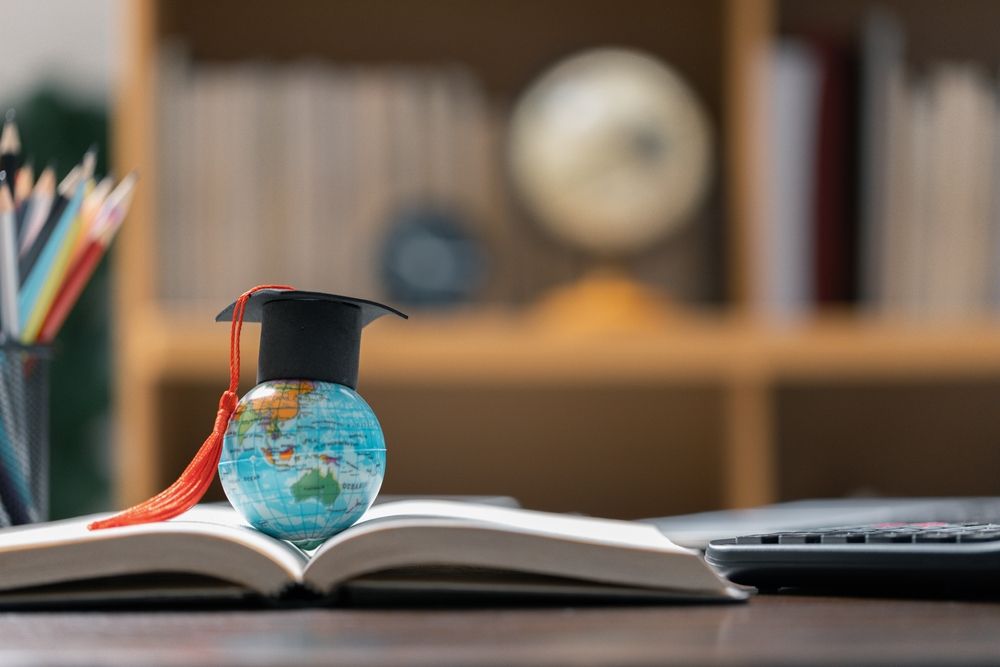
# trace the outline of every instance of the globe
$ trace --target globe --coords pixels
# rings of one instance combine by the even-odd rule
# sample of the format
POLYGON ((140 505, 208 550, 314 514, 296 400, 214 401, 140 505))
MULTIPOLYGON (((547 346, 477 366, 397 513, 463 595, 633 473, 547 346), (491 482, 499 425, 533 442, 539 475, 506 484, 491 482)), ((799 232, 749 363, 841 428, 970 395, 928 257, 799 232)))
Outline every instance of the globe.
POLYGON ((644 250, 657 241, 675 233, 692 220, 710 186, 713 154, 711 126, 699 98, 677 70, 650 54, 620 48, 601 48, 574 55, 554 65, 526 90, 512 114, 508 136, 508 150, 512 184, 532 217, 560 240, 601 258, 618 257, 644 250))
POLYGON ((355 523, 375 499, 385 474, 386 453, 382 431, 375 414, 359 394, 344 386, 328 382, 272 380, 256 385, 239 403, 225 432, 218 473, 228 499, 248 523, 267 534, 290 542, 308 550, 355 523))

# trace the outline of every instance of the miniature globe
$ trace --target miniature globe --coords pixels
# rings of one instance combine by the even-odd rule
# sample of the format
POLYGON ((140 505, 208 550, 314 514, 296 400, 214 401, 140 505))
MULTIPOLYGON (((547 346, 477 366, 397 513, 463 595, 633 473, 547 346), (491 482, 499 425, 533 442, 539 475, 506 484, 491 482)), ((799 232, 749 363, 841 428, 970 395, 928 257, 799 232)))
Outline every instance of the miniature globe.
POLYGON ((345 386, 328 382, 272 380, 259 384, 240 401, 225 433, 218 474, 230 502, 253 527, 308 550, 355 523, 374 501, 385 475, 386 453, 382 431, 375 414, 360 395, 345 386))

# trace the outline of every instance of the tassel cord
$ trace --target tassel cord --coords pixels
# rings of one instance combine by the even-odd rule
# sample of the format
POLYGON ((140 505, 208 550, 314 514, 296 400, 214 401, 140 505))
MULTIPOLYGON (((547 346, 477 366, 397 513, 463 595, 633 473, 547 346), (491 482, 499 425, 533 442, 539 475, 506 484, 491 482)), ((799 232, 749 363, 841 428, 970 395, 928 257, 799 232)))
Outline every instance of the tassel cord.
POLYGON ((175 517, 191 508, 201 500, 214 479, 221 455, 224 435, 238 404, 237 392, 240 378, 240 338, 246 306, 251 296, 257 292, 268 289, 293 290, 289 285, 259 285, 242 294, 235 303, 230 331, 230 372, 228 389, 222 394, 212 431, 178 479, 166 489, 153 497, 106 519, 95 521, 88 525, 88 530, 95 530, 162 521, 175 517))

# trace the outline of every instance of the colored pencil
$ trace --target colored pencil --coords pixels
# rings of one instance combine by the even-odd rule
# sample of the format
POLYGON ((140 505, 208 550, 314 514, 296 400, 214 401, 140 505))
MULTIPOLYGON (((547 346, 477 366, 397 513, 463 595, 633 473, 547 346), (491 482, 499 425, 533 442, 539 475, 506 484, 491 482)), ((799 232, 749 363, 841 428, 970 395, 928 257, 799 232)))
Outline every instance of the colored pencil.
MULTIPOLYGON (((82 230, 91 219, 103 213, 105 201, 111 186, 110 182, 105 186, 96 187, 85 197, 79 213, 70 225, 61 241, 57 241, 57 233, 50 239, 50 243, 60 243, 51 262, 47 268, 40 288, 29 316, 23 327, 22 337, 27 341, 34 341, 64 279, 82 230)), ((44 255, 39 261, 40 269, 46 260, 44 255)))
POLYGON ((38 260, 40 254, 47 245, 49 238, 58 224, 63 219, 65 210, 78 191, 82 197, 82 168, 78 165, 72 169, 59 185, 56 196, 46 219, 33 239, 31 239, 26 249, 22 245, 21 252, 20 277, 22 286, 38 260))
POLYGON ((119 229, 131 203, 137 176, 133 173, 126 177, 110 196, 88 232, 85 246, 68 271, 54 300, 45 317, 37 337, 37 342, 43 344, 52 342, 85 288, 119 229))
POLYGON ((107 249, 107 245, 100 239, 92 239, 86 246, 83 252, 69 271, 43 322, 36 343, 45 344, 52 342, 85 288, 107 249))
POLYGON ((134 195, 134 189, 138 181, 138 173, 133 171, 128 174, 109 195, 101 211, 95 219, 89 232, 92 238, 115 234, 123 221, 134 195))
MULTIPOLYGON (((58 259, 61 252, 68 251, 67 240, 74 228, 83 199, 84 184, 79 182, 76 191, 37 258, 36 263, 31 267, 18 295, 19 316, 22 323, 21 339, 25 342, 33 342, 37 329, 32 330, 28 327, 33 320, 33 314, 39 306, 39 300, 48 277, 58 259)), ((35 327, 40 326, 44 311, 36 316, 35 327)))
POLYGON ((81 166, 83 173, 83 178, 85 181, 93 178, 96 166, 97 153, 97 149, 96 145, 91 145, 85 153, 81 162, 81 166))
POLYGON ((115 185, 114 180, 111 176, 107 176, 86 193, 79 217, 79 223, 80 227, 75 240, 67 263, 72 264, 85 247, 92 228, 104 203, 115 185))
POLYGON ((6 117, 0 137, 0 169, 8 174, 9 179, 7 186, 13 195, 14 182, 19 166, 19 158, 21 150, 21 142, 13 108, 7 112, 6 117))
POLYGON ((42 171, 28 200, 24 215, 24 219, 19 230, 18 241, 19 255, 23 256, 35 239, 48 216, 52 208, 56 193, 55 167, 49 166, 42 171))
MULTIPOLYGON (((14 203, 8 187, 0 187, 0 324, 5 340, 17 340, 20 331, 17 303, 18 280, 16 242, 14 231, 14 203)), ((6 178, 0 184, 6 186, 6 178)))
POLYGON ((27 163, 18 170, 15 178, 13 192, 13 199, 15 207, 20 207, 27 199, 30 195, 33 185, 34 174, 33 167, 30 163, 27 163))
POLYGON ((94 186, 91 181, 96 164, 97 147, 92 145, 85 153, 80 165, 74 168, 66 177, 60 185, 49 216, 28 248, 26 254, 22 254, 21 279, 23 285, 39 256, 46 246, 50 236, 61 219, 62 213, 68 203, 70 197, 75 190, 78 182, 84 183, 86 188, 84 195, 94 186))

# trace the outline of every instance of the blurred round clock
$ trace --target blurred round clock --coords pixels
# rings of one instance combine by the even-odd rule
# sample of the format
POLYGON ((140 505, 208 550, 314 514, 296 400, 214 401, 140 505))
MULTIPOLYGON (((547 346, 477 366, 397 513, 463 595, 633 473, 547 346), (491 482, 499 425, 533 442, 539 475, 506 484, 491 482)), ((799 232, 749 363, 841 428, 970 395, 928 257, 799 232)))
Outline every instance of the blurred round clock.
POLYGON ((424 206, 410 206, 397 211, 389 225, 389 232, 381 248, 381 263, 383 284, 390 299, 399 304, 421 307, 450 306, 473 300, 484 282, 486 259, 486 253, 480 241, 468 231, 465 221, 454 211, 444 207, 424 206))
POLYGON ((708 190, 712 169, 712 139, 709 121, 693 91, 675 70, 649 55, 624 49, 600 49, 582 53, 557 64, 532 84, 517 104, 510 125, 508 150, 513 185, 532 215, 558 238, 596 255, 616 256, 638 251, 678 230, 696 211, 708 190))

